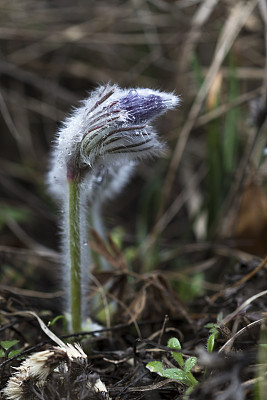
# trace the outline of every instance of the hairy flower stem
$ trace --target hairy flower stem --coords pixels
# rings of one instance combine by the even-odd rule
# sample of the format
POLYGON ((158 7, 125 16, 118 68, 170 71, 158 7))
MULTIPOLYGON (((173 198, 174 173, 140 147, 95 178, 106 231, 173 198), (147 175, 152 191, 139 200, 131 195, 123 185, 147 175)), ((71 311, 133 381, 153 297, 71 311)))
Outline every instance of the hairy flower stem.
POLYGON ((69 252, 70 268, 71 298, 70 300, 71 304, 70 309, 71 327, 73 332, 77 332, 81 331, 82 309, 81 282, 81 259, 80 221, 80 183, 75 180, 69 180, 68 184, 69 192, 69 207, 68 211, 69 213, 68 217, 69 229, 69 252))

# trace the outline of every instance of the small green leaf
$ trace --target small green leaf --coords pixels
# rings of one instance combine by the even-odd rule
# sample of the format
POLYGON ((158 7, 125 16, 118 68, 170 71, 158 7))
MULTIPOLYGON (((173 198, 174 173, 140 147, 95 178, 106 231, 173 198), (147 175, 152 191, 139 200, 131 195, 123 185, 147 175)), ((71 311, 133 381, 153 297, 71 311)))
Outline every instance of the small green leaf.
POLYGON ((221 312, 219 312, 217 316, 217 320, 219 323, 223 321, 223 313, 221 312))
POLYGON ((217 323, 206 323, 208 324, 204 325, 205 328, 210 329, 218 328, 219 327, 217 323))
POLYGON ((2 349, 0 349, 0 358, 6 357, 5 356, 5 351, 2 349))
POLYGON ((122 247, 123 242, 125 234, 125 231, 123 227, 121 226, 117 226, 112 230, 111 234, 112 240, 119 249, 123 248, 122 247))
POLYGON ((208 328, 210 333, 210 334, 214 334, 214 339, 216 340, 219 335, 219 330, 218 332, 219 326, 217 323, 209 323, 205 325, 205 328, 208 328))
POLYGON ((197 362, 197 358, 195 357, 192 357, 188 358, 185 362, 184 367, 184 371, 187 372, 191 371, 191 370, 197 362))
POLYGON ((0 343, 1 347, 5 350, 8 350, 19 342, 18 340, 13 340, 9 341, 1 341, 0 343))
POLYGON ((188 388, 187 389, 185 392, 186 397, 183 398, 188 399, 188 394, 189 396, 194 389, 194 388, 195 387, 191 386, 188 388))
POLYGON ((8 358, 14 357, 15 356, 19 354, 20 352, 21 354, 21 350, 11 350, 8 354, 8 358))
POLYGON ((215 328, 210 329, 210 333, 214 334, 215 338, 215 339, 219 336, 219 332, 217 328, 213 327, 215 328))
POLYGON ((150 370, 152 372, 159 374, 161 377, 163 372, 162 362, 156 361, 151 361, 153 362, 149 362, 146 366, 146 368, 150 370))
POLYGON ((188 382, 188 378, 186 373, 184 371, 177 368, 168 368, 170 369, 163 370, 162 376, 167 378, 175 380, 184 382, 188 382))
POLYGON ((172 356, 179 365, 181 367, 185 366, 184 365, 184 360, 182 354, 179 352, 171 352, 171 354, 172 356))
POLYGON ((211 353, 212 351, 213 353, 215 342, 215 335, 214 333, 212 334, 208 337, 207 346, 207 351, 211 353))
MULTIPOLYGON (((178 339, 174 337, 170 339, 169 340, 167 346, 174 349, 181 350, 181 345, 178 339)), ((184 363, 184 361, 181 353, 179 352, 171 352, 171 354, 172 356, 179 365, 181 367, 183 367, 184 363)))
POLYGON ((172 338, 170 338, 167 345, 169 348, 178 349, 176 350, 181 350, 181 345, 178 339, 174 337, 172 338))
POLYGON ((198 383, 198 382, 192 374, 191 372, 188 372, 187 375, 189 381, 189 385, 193 387, 197 385, 198 383))

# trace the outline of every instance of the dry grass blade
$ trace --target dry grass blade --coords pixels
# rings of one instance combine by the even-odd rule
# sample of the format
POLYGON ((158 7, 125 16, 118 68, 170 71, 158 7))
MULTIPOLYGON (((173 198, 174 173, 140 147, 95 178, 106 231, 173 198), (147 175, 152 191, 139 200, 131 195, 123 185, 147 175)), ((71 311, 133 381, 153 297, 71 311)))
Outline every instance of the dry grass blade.
POLYGON ((13 122, 7 107, 3 97, 1 92, 0 94, 0 107, 1 113, 9 129, 9 131, 17 141, 20 141, 21 139, 20 135, 13 122))
POLYGON ((15 64, 8 62, 2 59, 0 62, 0 69, 1 73, 10 76, 14 79, 33 86, 45 93, 49 95, 54 94, 52 95, 61 99, 65 102, 72 104, 77 101, 77 97, 70 91, 60 86, 56 83, 51 80, 46 79, 42 77, 31 71, 25 70, 16 66, 15 64))
MULTIPOLYGON (((35 312, 31 311, 19 311, 21 312, 17 312, 9 313, 9 315, 17 316, 32 317, 36 318, 41 328, 46 335, 54 342, 59 346, 63 348, 67 348, 66 344, 49 329, 43 321, 35 312)), ((8 312, 3 314, 7 314, 8 316, 8 312)))
POLYGON ((244 309, 249 306, 252 302, 261 297, 267 295, 267 290, 265 290, 261 292, 256 294, 257 295, 252 296, 242 303, 235 311, 228 315, 223 319, 222 324, 226 324, 230 321, 236 316, 244 309))
MULTIPOLYGON (((264 25, 265 49, 265 54, 267 55, 267 6, 266 1, 262 0, 259 0, 259 9, 261 13, 263 21, 264 21, 264 25)), ((267 57, 265 59, 264 78, 262 88, 262 93, 261 106, 264 107, 266 103, 267 95, 267 57)))
MULTIPOLYGON (((185 189, 180 193, 179 193, 172 203, 165 212, 159 219, 155 225, 151 233, 147 237, 143 244, 140 247, 139 252, 141 253, 145 251, 151 247, 155 242, 159 234, 163 232, 164 230, 183 206, 186 202, 190 201, 192 193, 191 191, 185 189)), ((195 180, 201 182, 204 176, 205 172, 203 168, 202 168, 190 177, 189 184, 195 180)))
POLYGON ((219 350, 218 352, 221 353, 228 353, 230 352, 235 340, 239 337, 243 335, 243 334, 247 334, 249 331, 251 329, 260 325, 267 320, 267 318, 263 318, 249 324, 241 329, 237 332, 229 339, 227 341, 219 350))
POLYGON ((158 382, 151 385, 145 386, 141 386, 133 388, 128 388, 128 391, 131 392, 144 392, 157 390, 160 388, 175 384, 173 380, 169 379, 165 379, 162 381, 158 382))
POLYGON ((256 268, 255 268, 249 273, 241 279, 239 280, 234 284, 228 288, 225 288, 214 295, 210 297, 210 301, 214 302, 217 299, 222 296, 227 289, 235 288, 240 286, 245 283, 249 280, 264 267, 266 268, 267 258, 266 256, 259 264, 256 268))
MULTIPOLYGON (((135 317, 135 316, 130 308, 131 307, 128 307, 118 298, 110 293, 107 296, 116 302, 124 311, 125 315, 128 315, 132 323, 134 324, 137 334, 140 340, 142 337, 142 335, 137 321, 135 317)), ((127 325, 129 325, 128 323, 127 321, 127 325)))
POLYGON ((216 50, 210 67, 203 83, 195 99, 180 133, 179 138, 175 147, 169 168, 169 170, 165 180, 163 191, 163 197, 161 209, 161 213, 166 200, 169 196, 176 172, 185 148, 190 133, 194 126, 208 92, 221 66, 223 61, 234 42, 238 34, 253 11, 257 3, 257 0, 252 1, 247 3, 243 1, 239 1, 231 10, 228 18, 224 25, 223 29, 217 42, 216 50))
POLYGON ((250 101, 258 96, 262 91, 262 86, 259 87, 249 92, 245 93, 241 95, 230 103, 219 106, 215 109, 204 114, 199 117, 196 122, 195 127, 200 127, 225 114, 230 110, 241 105, 250 101))
POLYGON ((43 299, 57 299, 61 297, 62 296, 62 292, 50 293, 37 291, 24 289, 3 285, 1 283, 0 287, 0 291, 6 291, 11 293, 11 294, 15 293, 14 294, 25 297, 31 297, 43 299))
POLYGON ((179 64, 180 72, 183 73, 188 66, 189 61, 192 54, 199 38, 202 34, 203 27, 209 18, 219 1, 220 0, 204 0, 197 9, 195 14, 192 19, 191 28, 187 35, 187 38, 183 47, 181 56, 179 64))
POLYGON ((123 254, 113 241, 111 237, 108 238, 108 240, 109 248, 107 244, 95 230, 91 230, 92 240, 90 244, 91 249, 95 251, 100 255, 105 258, 108 263, 114 267, 119 270, 126 271, 127 269, 127 264, 125 258, 123 254))
POLYGON ((265 267, 266 268, 267 261, 267 257, 265 257, 265 258, 252 272, 248 274, 240 280, 233 285, 233 287, 236 287, 241 285, 248 281, 250 279, 259 271, 263 268, 265 267))
POLYGON ((48 52, 50 52, 59 48, 67 42, 77 42, 86 37, 88 34, 87 28, 91 25, 86 21, 84 23, 68 27, 64 30, 48 36, 44 38, 41 42, 39 41, 10 54, 8 58, 10 62, 15 64, 19 66, 26 64, 42 56, 48 52))

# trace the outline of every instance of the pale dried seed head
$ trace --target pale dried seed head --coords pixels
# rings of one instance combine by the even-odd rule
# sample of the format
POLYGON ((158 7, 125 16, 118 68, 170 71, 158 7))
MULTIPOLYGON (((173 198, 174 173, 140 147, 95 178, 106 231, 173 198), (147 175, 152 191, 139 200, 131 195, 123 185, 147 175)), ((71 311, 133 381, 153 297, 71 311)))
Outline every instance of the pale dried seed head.
POLYGON ((34 353, 25 360, 19 367, 15 368, 16 371, 9 380, 7 385, 3 391, 4 395, 10 400, 18 400, 23 398, 23 391, 25 383, 30 379, 40 385, 44 384, 49 374, 52 372, 62 363, 71 365, 68 361, 72 362, 74 361, 82 365, 87 363, 87 357, 79 344, 75 343, 74 345, 68 343, 63 347, 53 347, 50 349, 43 351, 34 353))

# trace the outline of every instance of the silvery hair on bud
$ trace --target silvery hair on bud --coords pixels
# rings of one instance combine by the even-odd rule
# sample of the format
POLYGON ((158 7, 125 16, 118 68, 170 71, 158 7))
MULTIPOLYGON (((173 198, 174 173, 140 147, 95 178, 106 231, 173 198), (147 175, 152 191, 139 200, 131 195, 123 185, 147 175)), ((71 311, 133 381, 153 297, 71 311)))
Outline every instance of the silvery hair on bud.
MULTIPOLYGON (((72 157, 76 157, 77 168, 84 169, 90 166, 90 178, 94 170, 99 171, 99 165, 103 165, 107 168, 115 165, 115 170, 120 165, 129 165, 131 161, 135 161, 152 156, 157 156, 163 151, 165 146, 158 139, 156 133, 150 122, 169 109, 173 109, 179 102, 179 98, 172 94, 144 88, 128 89, 122 89, 115 85, 108 84, 99 87, 86 99, 81 102, 81 106, 74 110, 70 116, 66 119, 59 131, 55 141, 51 159, 51 166, 48 176, 48 183, 52 194, 57 198, 61 199, 64 195, 62 188, 67 184, 67 164, 72 157)), ((87 176, 88 192, 93 184, 87 176)))

